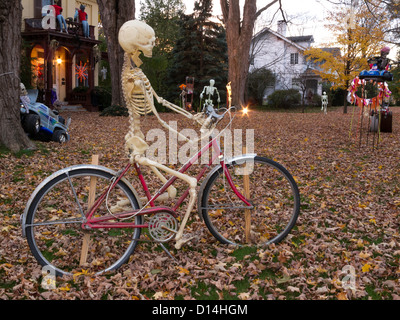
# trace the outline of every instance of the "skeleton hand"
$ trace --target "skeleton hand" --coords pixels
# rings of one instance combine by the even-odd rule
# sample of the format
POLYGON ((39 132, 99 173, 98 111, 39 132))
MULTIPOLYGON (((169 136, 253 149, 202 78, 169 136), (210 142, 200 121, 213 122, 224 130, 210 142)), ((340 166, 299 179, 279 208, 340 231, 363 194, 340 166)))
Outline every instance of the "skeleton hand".
POLYGON ((200 112, 202 113, 198 113, 194 115, 193 116, 193 120, 195 120, 200 126, 204 126, 203 125, 207 119, 204 115, 204 113, 200 112))

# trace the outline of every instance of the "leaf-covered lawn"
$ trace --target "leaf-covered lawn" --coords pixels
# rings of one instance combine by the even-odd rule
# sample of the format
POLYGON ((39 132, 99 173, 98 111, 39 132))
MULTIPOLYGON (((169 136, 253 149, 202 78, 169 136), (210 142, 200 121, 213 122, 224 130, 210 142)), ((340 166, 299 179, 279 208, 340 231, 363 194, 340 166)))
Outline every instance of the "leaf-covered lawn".
MULTIPOLYGON (((194 210, 189 228, 200 236, 196 241, 187 243, 180 252, 169 246, 177 261, 173 261, 158 247, 148 243, 141 243, 128 263, 113 274, 103 276, 77 275, 73 278, 57 279, 55 290, 44 290, 41 286, 42 277, 41 268, 31 254, 26 241, 21 235, 20 218, 30 194, 45 177, 62 168, 75 164, 90 163, 92 154, 100 154, 100 165, 119 170, 127 161, 124 151, 124 137, 128 130, 128 118, 100 117, 97 113, 73 112, 62 116, 72 116, 71 133, 72 140, 66 146, 51 142, 37 142, 38 150, 14 155, 0 149, 0 299, 249 299, 400 299, 399 267, 400 249, 400 108, 393 108, 393 133, 382 133, 378 149, 372 149, 373 134, 367 135, 365 121, 361 148, 356 136, 359 123, 357 110, 352 121, 352 108, 347 115, 340 110, 329 110, 328 116, 321 113, 279 113, 252 111, 249 117, 237 116, 231 128, 255 129, 255 153, 280 161, 292 174, 298 183, 301 195, 301 212, 297 224, 288 237, 281 243, 261 249, 249 248, 234 249, 220 244, 212 237, 194 210), (355 273, 355 290, 345 290, 342 281, 350 268, 355 273), (352 126, 352 138, 348 137, 352 126)), ((160 127, 154 116, 146 116, 143 131, 160 127)), ((172 114, 161 114, 166 121, 175 119, 172 114)), ((192 126, 183 120, 178 122, 179 128, 192 126)), ((149 176, 153 190, 159 185, 149 176)), ((138 186, 134 175, 129 175, 134 185, 138 186)))

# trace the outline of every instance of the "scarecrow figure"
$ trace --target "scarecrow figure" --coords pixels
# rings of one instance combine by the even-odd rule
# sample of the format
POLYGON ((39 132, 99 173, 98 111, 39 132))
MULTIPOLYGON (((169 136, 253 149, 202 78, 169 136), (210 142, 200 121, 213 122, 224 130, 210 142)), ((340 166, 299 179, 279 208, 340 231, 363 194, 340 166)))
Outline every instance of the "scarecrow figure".
POLYGON ((55 15, 60 27, 60 32, 66 31, 64 32, 68 34, 67 27, 65 19, 62 14, 63 8, 57 4, 56 4, 52 6, 55 10, 55 15))
POLYGON ((359 76, 360 79, 369 81, 370 80, 379 82, 392 81, 393 79, 393 74, 389 72, 390 66, 390 61, 387 57, 390 51, 389 47, 386 46, 381 49, 380 56, 372 57, 368 59, 368 63, 371 70, 362 70, 359 76))
POLYGON ((77 17, 82 24, 83 28, 83 33, 85 38, 89 38, 89 25, 87 19, 88 19, 88 15, 85 11, 85 6, 81 4, 80 6, 80 10, 76 9, 76 12, 74 18, 76 19, 77 17))

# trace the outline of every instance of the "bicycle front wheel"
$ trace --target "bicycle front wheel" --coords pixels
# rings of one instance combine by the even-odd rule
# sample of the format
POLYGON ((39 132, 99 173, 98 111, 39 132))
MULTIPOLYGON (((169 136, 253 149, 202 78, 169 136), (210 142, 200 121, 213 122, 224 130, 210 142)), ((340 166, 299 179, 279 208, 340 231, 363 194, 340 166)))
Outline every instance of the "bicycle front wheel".
POLYGON ((286 237, 295 224, 299 215, 300 199, 298 188, 296 182, 287 170, 275 161, 262 157, 257 156, 253 159, 244 159, 226 165, 236 189, 249 200, 253 206, 252 209, 246 209, 245 203, 239 199, 229 184, 222 167, 215 171, 206 182, 200 202, 200 211, 209 230, 214 237, 224 244, 243 245, 266 245, 279 242, 286 237))
MULTIPOLYGON (((83 271, 92 274, 98 274, 118 268, 129 259, 137 244, 141 232, 140 228, 100 229, 82 230, 82 224, 89 207, 88 203, 89 199, 97 199, 111 184, 114 176, 106 170, 93 168, 72 168, 63 170, 35 191, 35 195, 27 208, 24 227, 29 246, 33 254, 39 263, 54 270, 57 275, 72 275, 83 271)), ((114 189, 109 192, 106 198, 95 213, 94 217, 110 216, 110 212, 127 211, 139 208, 139 203, 134 193, 124 181, 120 180, 114 189)), ((137 216, 123 222, 134 222, 142 225, 142 216, 137 216)))

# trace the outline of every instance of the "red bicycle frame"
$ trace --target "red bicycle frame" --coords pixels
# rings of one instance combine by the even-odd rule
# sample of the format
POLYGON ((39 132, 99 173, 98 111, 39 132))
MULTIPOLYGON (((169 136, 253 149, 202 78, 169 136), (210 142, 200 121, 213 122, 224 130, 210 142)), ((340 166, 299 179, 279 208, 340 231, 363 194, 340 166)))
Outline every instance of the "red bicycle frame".
MULTIPOLYGON (((152 197, 139 167, 136 163, 133 164, 151 208, 145 208, 99 217, 92 217, 100 205, 106 198, 109 192, 113 189, 126 173, 131 168, 132 164, 128 164, 110 185, 95 202, 86 215, 86 222, 82 223, 82 228, 86 229, 115 228, 147 228, 149 224, 135 224, 135 222, 108 222, 112 220, 130 217, 137 215, 152 214, 160 212, 167 212, 177 217, 176 211, 183 202, 189 193, 190 188, 187 188, 185 192, 179 198, 174 207, 155 206, 154 201, 170 187, 178 178, 174 176, 169 179, 153 197, 152 197)), ((196 177, 198 182, 203 177, 208 168, 212 165, 216 158, 220 158, 220 164, 230 186, 239 199, 244 202, 247 206, 252 207, 250 203, 237 189, 226 166, 221 150, 217 142, 215 137, 185 164, 177 172, 184 173, 208 150, 213 147, 215 153, 207 165, 203 167, 196 177)))

